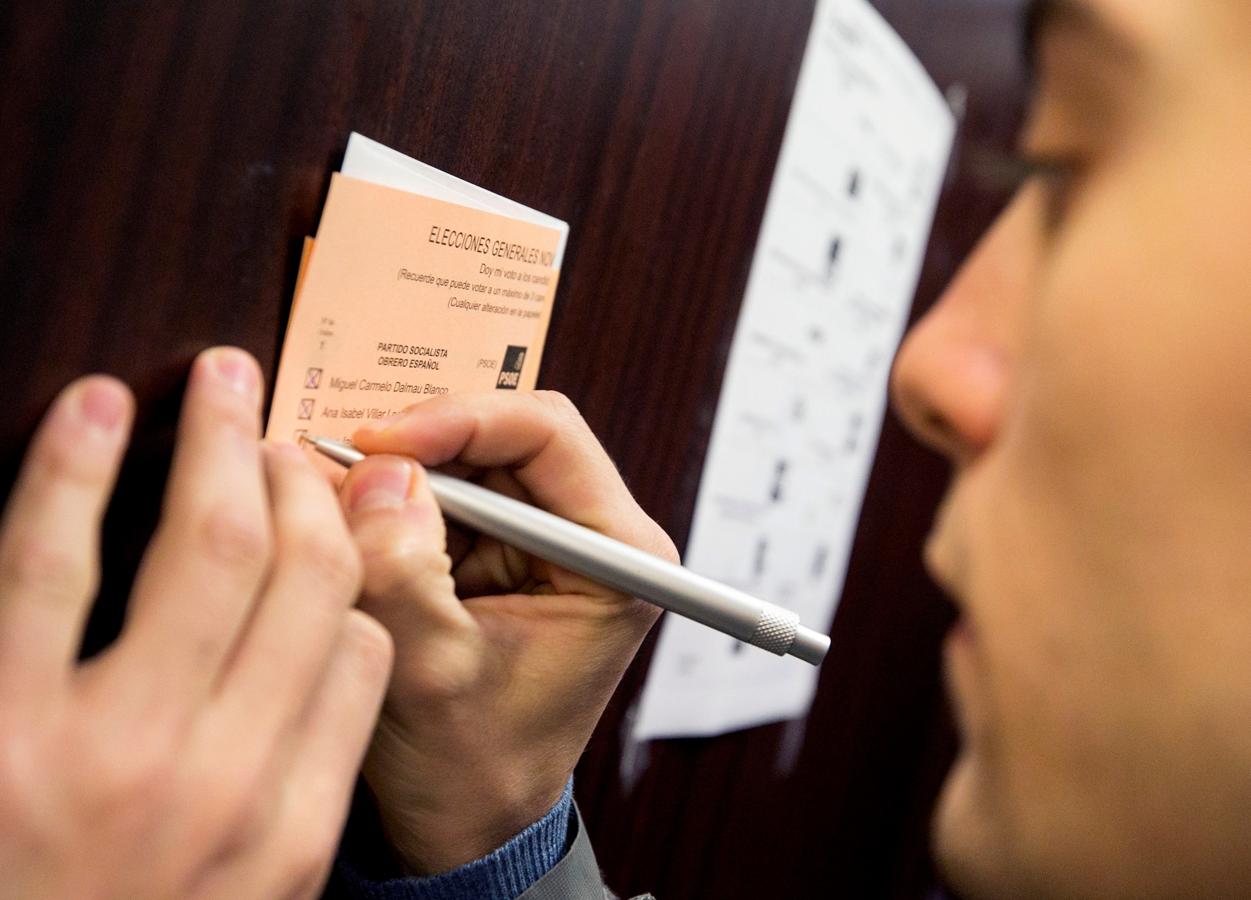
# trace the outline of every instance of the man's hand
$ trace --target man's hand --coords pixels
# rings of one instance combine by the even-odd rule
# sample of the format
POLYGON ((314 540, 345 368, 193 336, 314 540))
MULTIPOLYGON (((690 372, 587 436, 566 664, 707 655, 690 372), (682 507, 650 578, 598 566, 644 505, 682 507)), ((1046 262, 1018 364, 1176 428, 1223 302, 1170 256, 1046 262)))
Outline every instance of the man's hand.
POLYGON ((447 870, 488 853, 543 815, 556 802, 613 690, 659 610, 490 539, 452 529, 448 533, 429 488, 422 465, 461 475, 672 561, 678 558, 671 540, 634 502, 617 471, 573 406, 562 395, 541 392, 525 394, 482 394, 432 399, 378 429, 358 431, 353 442, 373 457, 352 468, 340 492, 366 566, 363 607, 389 628, 396 645, 396 667, 377 733, 366 758, 365 775, 377 797, 387 834, 406 865, 419 875, 447 870))
POLYGON ((392 653, 386 632, 352 607, 360 582, 360 563, 332 492, 295 446, 262 448, 258 440, 259 370, 242 351, 219 349, 200 355, 191 375, 161 523, 137 576, 123 634, 113 647, 83 666, 76 663, 82 628, 97 588, 99 524, 128 436, 132 402, 123 385, 100 376, 83 379, 63 391, 36 434, 0 529, 0 896, 42 898, 287 898, 317 896, 336 845, 354 778, 385 689, 392 653))

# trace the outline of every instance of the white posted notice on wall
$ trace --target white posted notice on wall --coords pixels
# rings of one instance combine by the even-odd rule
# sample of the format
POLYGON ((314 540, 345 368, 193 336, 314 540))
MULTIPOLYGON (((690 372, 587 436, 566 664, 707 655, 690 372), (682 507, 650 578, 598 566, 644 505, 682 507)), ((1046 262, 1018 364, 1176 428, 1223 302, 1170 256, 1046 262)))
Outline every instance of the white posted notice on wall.
MULTIPOLYGON (((701 481, 685 562, 693 570, 795 611, 808 626, 825 630, 833 620, 883 417, 889 368, 911 305, 954 135, 955 120, 944 98, 904 43, 865 0, 818 0, 734 338, 701 481)), ((635 721, 635 738, 710 735, 807 714, 816 686, 817 670, 793 658, 775 656, 670 614, 663 624, 635 721)))

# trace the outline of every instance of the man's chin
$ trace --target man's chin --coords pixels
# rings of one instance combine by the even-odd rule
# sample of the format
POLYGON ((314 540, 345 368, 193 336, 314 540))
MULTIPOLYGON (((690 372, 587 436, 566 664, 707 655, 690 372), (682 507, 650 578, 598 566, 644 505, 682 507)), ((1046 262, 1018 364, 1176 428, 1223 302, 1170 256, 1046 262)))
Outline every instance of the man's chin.
POLYGON ((996 829, 978 782, 976 763, 965 751, 958 756, 945 782, 935 810, 932 827, 932 848, 935 860, 946 883, 962 897, 971 900, 1016 896, 1005 868, 1004 847, 995 839, 996 829))

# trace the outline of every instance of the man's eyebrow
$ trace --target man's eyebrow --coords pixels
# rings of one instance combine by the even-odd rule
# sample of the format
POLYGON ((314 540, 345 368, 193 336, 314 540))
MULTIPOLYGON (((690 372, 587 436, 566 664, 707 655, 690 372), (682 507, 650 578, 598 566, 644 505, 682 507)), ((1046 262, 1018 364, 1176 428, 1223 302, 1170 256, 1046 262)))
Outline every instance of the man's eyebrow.
POLYGON ((1139 49, 1127 34, 1110 21, 1093 0, 1031 0, 1025 12, 1025 40, 1024 47, 1027 65, 1032 71, 1035 66, 1039 48, 1047 35, 1054 29, 1065 27, 1071 28, 1085 35, 1119 63, 1137 63, 1141 55, 1139 49))

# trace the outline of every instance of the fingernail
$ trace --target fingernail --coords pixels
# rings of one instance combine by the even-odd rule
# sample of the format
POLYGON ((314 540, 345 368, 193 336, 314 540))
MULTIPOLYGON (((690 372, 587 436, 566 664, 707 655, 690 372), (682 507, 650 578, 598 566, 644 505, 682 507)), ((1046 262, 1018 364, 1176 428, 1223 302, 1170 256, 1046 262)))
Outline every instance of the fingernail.
POLYGON ((255 364, 245 352, 234 348, 215 348, 207 352, 207 359, 219 381, 234 391, 254 400, 259 392, 259 384, 255 364))
POLYGON ((117 429, 125 415, 127 406, 124 393, 120 386, 107 379, 91 379, 80 387, 78 399, 78 410, 84 421, 102 431, 111 433, 117 429))
POLYGON ((370 461, 369 467, 352 485, 348 503, 350 511, 354 513, 375 509, 403 507, 409 499, 413 480, 413 466, 399 459, 379 459, 370 461))

